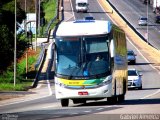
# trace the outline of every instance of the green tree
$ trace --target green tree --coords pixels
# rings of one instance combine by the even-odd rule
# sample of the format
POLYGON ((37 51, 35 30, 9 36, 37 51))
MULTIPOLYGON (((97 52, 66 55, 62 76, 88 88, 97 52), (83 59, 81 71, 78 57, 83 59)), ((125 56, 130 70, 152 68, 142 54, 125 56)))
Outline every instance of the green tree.
MULTIPOLYGON (((8 67, 13 62, 14 48, 14 44, 15 22, 15 0, 0 0, 0 46, 0 57, 4 59, 0 59, 0 71, 1 71, 8 67)), ((19 38, 23 38, 21 37, 17 37, 17 56, 20 56, 24 51, 26 47, 26 41, 19 38)), ((26 18, 26 14, 25 13, 20 7, 19 2, 17 2, 17 23, 21 24, 24 19, 26 18)), ((18 27, 17 28, 18 30, 18 27)))
POLYGON ((0 32, 0 58, 1 56, 0 63, 0 68, 1 70, 5 70, 6 68, 6 66, 10 65, 13 58, 13 43, 14 45, 13 40, 14 39, 13 36, 9 30, 6 25, 0 25, 0 29, 1 27, 0 32))

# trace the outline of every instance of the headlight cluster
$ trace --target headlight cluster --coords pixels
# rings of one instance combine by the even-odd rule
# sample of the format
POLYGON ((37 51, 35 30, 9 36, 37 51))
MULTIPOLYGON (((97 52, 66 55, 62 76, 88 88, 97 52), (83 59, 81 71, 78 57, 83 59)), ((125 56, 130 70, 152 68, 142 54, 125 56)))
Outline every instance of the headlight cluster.
POLYGON ((99 86, 102 86, 110 84, 112 81, 112 76, 110 75, 111 76, 107 76, 102 83, 99 84, 99 86))
POLYGON ((66 88, 68 86, 64 84, 59 82, 60 81, 55 81, 55 84, 61 87, 66 88))
POLYGON ((91 89, 100 87, 110 84, 112 81, 112 76, 111 75, 109 76, 105 77, 107 78, 102 78, 104 79, 101 83, 97 84, 89 85, 83 85, 75 86, 65 85, 65 84, 60 82, 57 80, 55 80, 55 84, 60 87, 64 88, 73 89, 91 89))

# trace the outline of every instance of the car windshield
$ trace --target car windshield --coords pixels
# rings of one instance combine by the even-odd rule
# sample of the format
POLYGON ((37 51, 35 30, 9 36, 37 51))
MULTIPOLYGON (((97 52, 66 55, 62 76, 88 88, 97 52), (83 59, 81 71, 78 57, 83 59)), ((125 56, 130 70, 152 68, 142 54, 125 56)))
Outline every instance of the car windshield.
POLYGON ((137 72, 134 70, 128 70, 128 76, 137 76, 137 72))
POLYGON ((147 18, 140 18, 140 20, 147 20, 147 18))
POLYGON ((128 50, 127 55, 133 55, 135 54, 131 51, 129 51, 128 50))
POLYGON ((80 7, 84 7, 87 6, 87 3, 78 3, 79 8, 80 7))
POLYGON ((88 76, 94 76, 96 75, 103 74, 109 71, 109 54, 107 42, 106 42, 108 37, 106 36, 98 36, 94 37, 64 37, 56 38, 57 57, 56 68, 56 73, 60 75, 81 77, 88 76))

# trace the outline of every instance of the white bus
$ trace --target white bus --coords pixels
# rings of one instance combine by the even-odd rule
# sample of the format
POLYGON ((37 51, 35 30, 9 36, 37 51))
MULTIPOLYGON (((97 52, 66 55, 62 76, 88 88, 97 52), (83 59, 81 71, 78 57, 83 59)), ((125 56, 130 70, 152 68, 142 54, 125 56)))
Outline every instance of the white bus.
POLYGON ((73 104, 82 103, 86 103, 87 100, 98 100, 106 98, 108 102, 113 103, 124 100, 125 95, 127 87, 127 66, 128 64, 126 54, 127 56, 126 39, 125 35, 122 30, 117 27, 113 25, 108 21, 96 20, 75 20, 77 21, 62 22, 59 26, 56 32, 56 35, 54 47, 54 52, 55 82, 55 91, 56 99, 60 99, 62 107, 65 107, 69 105, 69 100, 73 100, 73 104))

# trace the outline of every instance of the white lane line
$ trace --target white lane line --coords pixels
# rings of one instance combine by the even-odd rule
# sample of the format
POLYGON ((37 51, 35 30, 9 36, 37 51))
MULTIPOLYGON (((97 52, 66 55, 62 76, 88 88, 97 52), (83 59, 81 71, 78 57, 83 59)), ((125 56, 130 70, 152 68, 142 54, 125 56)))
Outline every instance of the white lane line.
POLYGON ((57 107, 59 107, 59 103, 58 102, 54 102, 53 104, 52 102, 52 105, 41 107, 43 109, 47 109, 57 107))
POLYGON ((41 88, 42 84, 37 84, 39 85, 35 88, 41 88))
POLYGON ((156 92, 146 96, 142 98, 139 99, 145 99, 155 95, 159 93, 160 93, 160 89, 156 91, 156 92))
POLYGON ((92 111, 83 111, 86 113, 90 113, 92 111))
MULTIPOLYGON (((49 96, 53 95, 53 94, 49 80, 47 78, 47 84, 49 92, 49 96)), ((47 74, 48 74, 48 73, 47 72, 47 74)))
POLYGON ((99 109, 95 109, 97 110, 100 111, 98 110, 103 110, 105 108, 97 108, 99 109))
POLYGON ((76 115, 80 113, 78 113, 71 113, 71 115, 76 115))
MULTIPOLYGON (((10 103, 9 102, 5 103, 1 103, 0 101, 1 105, 0 106, 12 105, 13 104, 21 103, 30 101, 44 98, 49 97, 49 95, 47 95, 42 97, 36 98, 25 100, 20 99, 20 100, 10 103)), ((28 96, 28 97, 32 98, 29 96, 28 96)), ((23 99, 25 99, 24 97, 23 99)))
POLYGON ((72 16, 66 20, 64 21, 69 21, 75 16, 72 16))
POLYGON ((70 1, 72 12, 74 19, 75 21, 75 14, 74 16, 73 6, 71 0, 70 1))
MULTIPOLYGON (((48 46, 47 57, 46 55, 48 66, 49 64, 49 60, 53 59, 52 58, 53 50, 52 52, 53 42, 48 46)), ((50 97, 53 93, 52 92, 51 85, 49 80, 49 76, 48 69, 46 69, 47 74, 46 72, 47 76, 47 85, 49 92, 50 97)))

